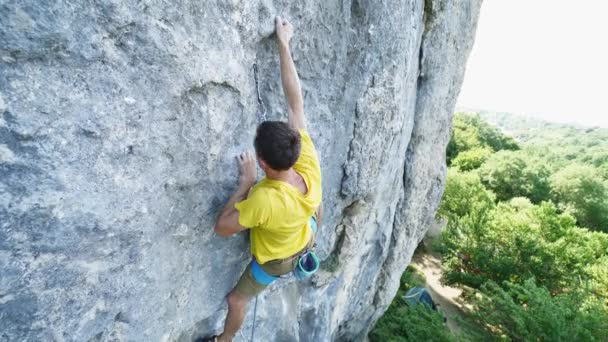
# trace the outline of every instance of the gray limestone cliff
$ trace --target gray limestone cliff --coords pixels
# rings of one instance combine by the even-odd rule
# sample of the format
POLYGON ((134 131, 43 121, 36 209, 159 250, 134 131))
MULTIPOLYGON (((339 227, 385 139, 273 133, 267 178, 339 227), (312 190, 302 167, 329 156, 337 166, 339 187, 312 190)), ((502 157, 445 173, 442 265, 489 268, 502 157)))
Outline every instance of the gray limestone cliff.
MULTIPOLYGON (((323 170, 325 221, 317 240, 323 269, 308 282, 282 278, 259 297, 256 324, 256 341, 350 341, 363 339, 395 295, 400 277, 434 213, 442 193, 451 116, 473 40, 481 0, 307 0, 303 1, 241 0, 106 0, 74 1, 0 0, 0 341, 187 341, 219 329, 226 311, 225 297, 250 259, 247 233, 224 239, 213 235, 214 218, 236 185, 238 174, 235 155, 250 148, 259 113, 252 67, 258 63, 260 89, 269 119, 285 119, 285 105, 280 84, 273 17, 279 13, 289 18, 297 29, 291 47, 302 82, 309 130, 319 152, 323 170)), ((238 341, 249 340, 253 311, 251 304, 238 341)))

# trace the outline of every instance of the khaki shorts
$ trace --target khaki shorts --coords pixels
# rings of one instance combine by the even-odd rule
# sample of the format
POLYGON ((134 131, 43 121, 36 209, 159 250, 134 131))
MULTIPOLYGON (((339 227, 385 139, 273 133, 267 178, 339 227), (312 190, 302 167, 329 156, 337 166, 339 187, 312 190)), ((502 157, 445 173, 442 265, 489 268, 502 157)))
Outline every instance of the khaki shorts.
MULTIPOLYGON (((284 259, 278 259, 269 261, 259 266, 267 273, 274 276, 280 276, 292 272, 296 267, 300 255, 308 249, 313 247, 314 241, 314 237, 304 249, 292 256, 284 259)), ((235 288, 239 293, 249 296, 256 296, 269 286, 260 283, 256 281, 251 270, 252 264, 251 261, 239 280, 235 288)))

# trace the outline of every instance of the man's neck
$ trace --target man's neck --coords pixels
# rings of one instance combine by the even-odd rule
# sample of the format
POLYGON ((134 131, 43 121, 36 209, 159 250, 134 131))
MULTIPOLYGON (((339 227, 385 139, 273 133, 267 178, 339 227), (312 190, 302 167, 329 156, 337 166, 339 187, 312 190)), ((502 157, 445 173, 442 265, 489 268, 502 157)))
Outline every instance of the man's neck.
POLYGON ((283 171, 271 170, 266 171, 266 178, 273 180, 280 181, 288 182, 290 178, 292 170, 291 168, 283 171))

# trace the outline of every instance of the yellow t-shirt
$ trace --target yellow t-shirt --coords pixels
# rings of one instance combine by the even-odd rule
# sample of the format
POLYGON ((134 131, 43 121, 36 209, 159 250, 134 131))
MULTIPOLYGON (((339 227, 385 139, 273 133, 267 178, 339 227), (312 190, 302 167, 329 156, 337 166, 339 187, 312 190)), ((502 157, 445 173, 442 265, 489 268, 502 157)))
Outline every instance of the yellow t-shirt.
POLYGON ((309 225, 310 218, 321 203, 322 197, 321 174, 319 160, 313 144, 306 130, 300 130, 301 140, 301 150, 300 155, 293 168, 298 174, 302 176, 309 191, 304 195, 297 188, 286 182, 264 178, 253 187, 247 199, 235 204, 235 208, 239 211, 239 224, 244 227, 251 228, 251 251, 258 263, 263 264, 270 260, 288 258, 304 248, 312 237, 312 231, 309 225))

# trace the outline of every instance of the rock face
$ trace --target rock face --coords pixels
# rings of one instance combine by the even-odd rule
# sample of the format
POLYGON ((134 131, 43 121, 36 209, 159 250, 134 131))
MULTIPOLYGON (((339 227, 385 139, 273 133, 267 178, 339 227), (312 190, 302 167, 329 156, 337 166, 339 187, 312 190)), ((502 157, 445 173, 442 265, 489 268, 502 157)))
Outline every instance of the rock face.
MULTIPOLYGON (((226 309, 225 298, 250 258, 246 233, 230 238, 216 237, 212 228, 216 214, 236 186, 238 172, 234 157, 243 149, 251 149, 254 130, 260 118, 252 66, 258 63, 260 89, 269 119, 285 119, 285 105, 280 84, 273 16, 280 13, 290 18, 297 30, 291 45, 303 86, 309 130, 318 149, 323 167, 325 222, 318 237, 318 252, 324 260, 322 270, 309 281, 279 280, 257 299, 256 341, 347 341, 363 339, 395 295, 400 276, 433 216, 442 192, 451 115, 462 79, 466 59, 472 45, 481 0, 296 1, 244 0, 49 1, 11 0, 0 3, 0 341, 188 341, 221 328, 226 309)), ((254 306, 252 301, 238 341, 250 339, 254 306)))

